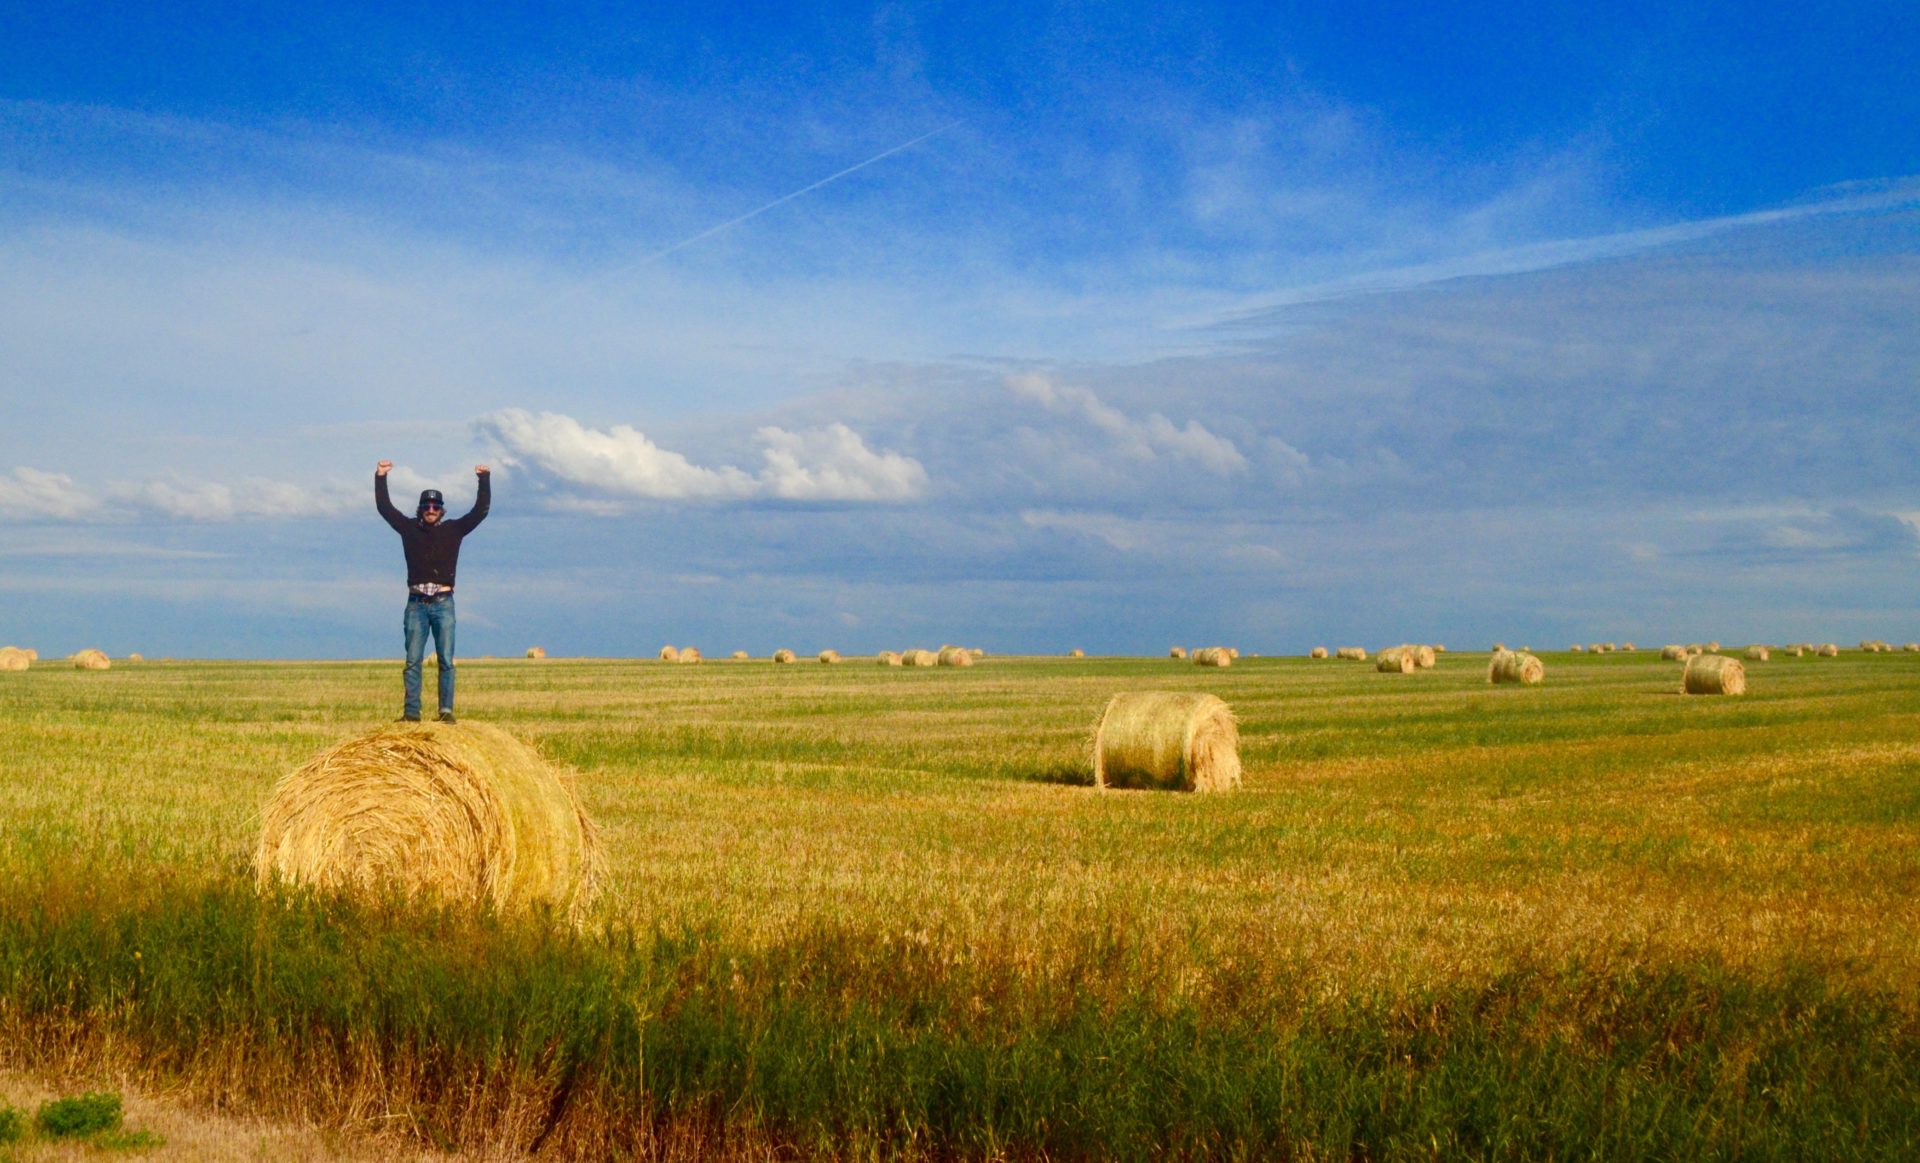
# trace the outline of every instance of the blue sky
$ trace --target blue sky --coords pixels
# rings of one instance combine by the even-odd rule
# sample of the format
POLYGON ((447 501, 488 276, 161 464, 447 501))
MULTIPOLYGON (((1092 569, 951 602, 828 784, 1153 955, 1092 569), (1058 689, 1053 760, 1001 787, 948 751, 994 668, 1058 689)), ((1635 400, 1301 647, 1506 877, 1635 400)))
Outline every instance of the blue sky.
POLYGON ((649 653, 661 644, 858 651, 959 641, 998 650, 1147 652, 1217 640, 1268 653, 1335 644, 1919 638, 1920 188, 1920 20, 1909 5, 1628 5, 1591 9, 1286 5, 732 7, 722 16, 601 6, 468 12, 343 5, 300 15, 232 5, 115 6, 0 5, 0 642, 157 655, 375 657, 398 650, 399 545, 370 509, 370 466, 390 456, 400 485, 470 496, 473 463, 497 465, 495 514, 462 557, 462 653, 649 653))

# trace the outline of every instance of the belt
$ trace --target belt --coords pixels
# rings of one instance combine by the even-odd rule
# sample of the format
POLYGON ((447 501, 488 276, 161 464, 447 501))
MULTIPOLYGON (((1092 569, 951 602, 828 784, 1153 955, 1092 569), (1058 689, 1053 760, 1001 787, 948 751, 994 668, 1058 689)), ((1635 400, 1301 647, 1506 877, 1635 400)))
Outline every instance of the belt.
POLYGON ((410 601, 435 602, 453 597, 453 588, 448 586, 439 586, 434 583, 424 583, 420 586, 410 587, 408 597, 410 601))

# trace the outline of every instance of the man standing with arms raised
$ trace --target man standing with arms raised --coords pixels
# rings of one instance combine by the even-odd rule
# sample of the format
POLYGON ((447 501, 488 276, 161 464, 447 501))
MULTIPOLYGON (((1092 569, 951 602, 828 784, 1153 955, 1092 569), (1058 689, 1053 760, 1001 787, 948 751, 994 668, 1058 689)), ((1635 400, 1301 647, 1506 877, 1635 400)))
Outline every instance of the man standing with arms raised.
POLYGON ((393 462, 381 459, 376 466, 375 495, 377 511, 402 538, 408 574, 408 596, 403 622, 406 659, 404 674, 405 698, 402 721, 421 720, 421 672, 427 636, 433 634, 438 665, 438 721, 453 724, 455 675, 454 652, 455 609, 453 593, 459 550, 464 537, 484 520, 490 508, 490 471, 487 465, 475 466, 478 483, 475 505, 464 517, 446 521, 442 493, 431 488, 421 493, 414 518, 408 519, 390 503, 387 478, 393 462))

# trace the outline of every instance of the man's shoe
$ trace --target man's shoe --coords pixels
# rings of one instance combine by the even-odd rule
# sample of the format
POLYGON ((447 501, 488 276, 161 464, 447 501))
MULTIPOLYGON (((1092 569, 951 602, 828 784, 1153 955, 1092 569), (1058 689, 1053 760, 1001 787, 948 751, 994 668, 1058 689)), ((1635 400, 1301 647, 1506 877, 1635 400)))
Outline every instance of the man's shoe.
POLYGON ((404 714, 400 718, 395 720, 397 722, 421 722, 419 714, 404 714))
POLYGON ((448 710, 441 710, 438 715, 438 721, 442 723, 455 724, 457 721, 452 711, 448 710))

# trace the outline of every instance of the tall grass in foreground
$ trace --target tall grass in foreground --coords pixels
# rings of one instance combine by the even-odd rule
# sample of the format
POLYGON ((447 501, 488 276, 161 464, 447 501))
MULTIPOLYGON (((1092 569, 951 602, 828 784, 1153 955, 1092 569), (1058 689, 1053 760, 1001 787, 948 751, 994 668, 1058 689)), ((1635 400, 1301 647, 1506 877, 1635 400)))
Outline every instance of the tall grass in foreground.
POLYGON ((1601 957, 1559 964, 1521 964, 1482 984, 1336 997, 1269 989, 1179 997, 1140 986, 1164 971, 1119 932, 1085 933, 1044 976, 1006 960, 957 958, 925 934, 885 937, 849 924, 825 924, 774 947, 740 948, 713 934, 610 931, 583 939, 539 924, 304 896, 264 898, 240 880, 135 882, 98 867, 12 869, 0 894, 0 1041, 19 1065, 58 1069, 81 1061, 186 1086, 219 1105, 378 1128, 443 1147, 574 1156, 799 1152, 802 1156, 1051 1159, 1554 1157, 1905 1158, 1920 1146, 1920 1029, 1911 1013, 1868 991, 1835 992, 1817 972, 1741 973, 1709 960, 1656 967, 1601 957))

